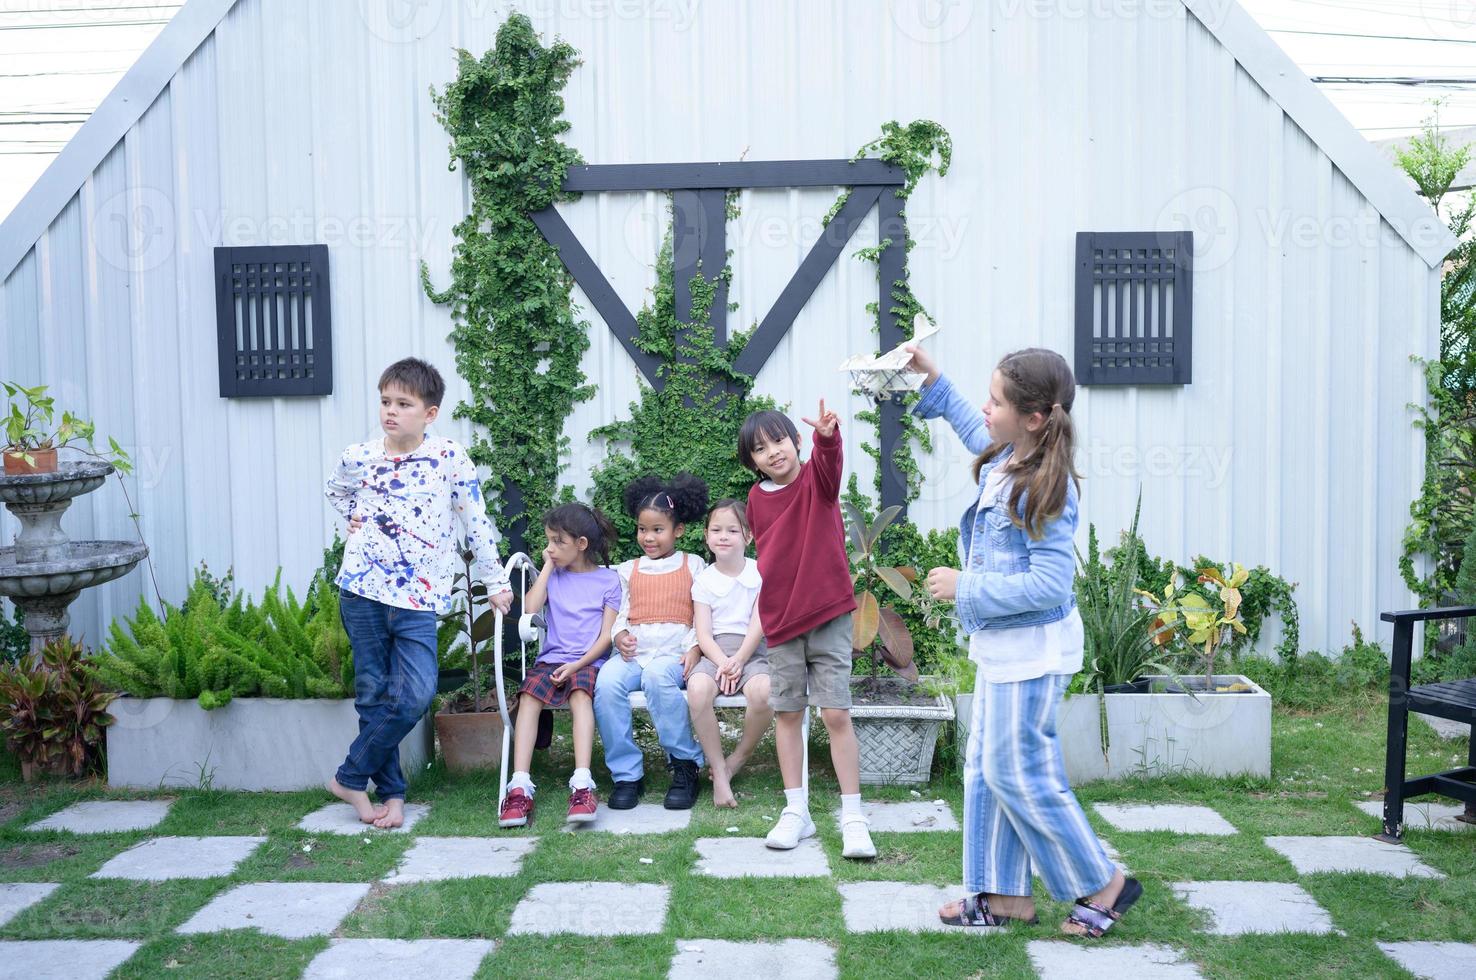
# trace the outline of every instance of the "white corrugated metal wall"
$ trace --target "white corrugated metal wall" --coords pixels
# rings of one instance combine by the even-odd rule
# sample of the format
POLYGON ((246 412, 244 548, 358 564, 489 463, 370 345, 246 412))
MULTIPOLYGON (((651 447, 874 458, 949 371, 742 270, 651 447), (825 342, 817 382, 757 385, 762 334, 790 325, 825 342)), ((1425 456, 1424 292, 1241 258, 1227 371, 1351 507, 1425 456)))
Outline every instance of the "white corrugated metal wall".
MULTIPOLYGON (((1268 565, 1299 584, 1305 648, 1341 645, 1352 620, 1371 628, 1380 610, 1409 604, 1395 562, 1422 463, 1407 404, 1422 392, 1410 354, 1432 354, 1438 278, 1195 18, 1174 4, 1130 5, 1128 15, 1040 16, 965 4, 927 28, 901 4, 764 1, 661 6, 514 4, 583 55, 566 95, 571 140, 591 163, 844 157, 878 134, 882 121, 936 118, 954 135, 954 170, 924 182, 910 204, 913 288, 944 328, 935 345, 950 371, 982 399, 990 366, 1004 351, 1032 344, 1071 352, 1075 232, 1191 228, 1199 235, 1194 384, 1181 389, 1083 389, 1075 410, 1083 440, 1084 516, 1110 537, 1128 522, 1140 483, 1149 548, 1185 561, 1196 553, 1268 565)), ((3 376, 48 381, 60 398, 132 449, 139 465, 132 481, 165 596, 179 597, 195 563, 234 567, 241 585, 258 590, 281 564, 289 582, 304 582, 333 528, 318 489, 336 451, 375 432, 374 380, 384 364, 409 352, 436 360, 451 380, 450 406, 466 389, 453 375, 448 315, 419 292, 418 257, 444 282, 456 223, 468 200, 426 93, 454 75, 453 47, 489 48, 507 4, 426 3, 410 25, 364 21, 358 4, 241 0, 2 286, 3 376), (335 307, 335 393, 326 399, 222 400, 217 395, 211 248, 215 245, 328 241, 335 307)), ((864 304, 875 296, 874 269, 849 254, 877 237, 873 214, 758 378, 758 387, 807 412, 822 395, 849 420, 863 407, 830 367, 873 341, 864 304)), ((730 225, 737 329, 761 317, 814 239, 835 191, 745 192, 742 217, 730 225)), ((659 194, 588 195, 564 213, 632 309, 647 295, 665 214, 659 194)), ((603 451, 583 435, 637 397, 636 370, 594 316, 586 370, 600 394, 574 411, 569 478, 582 489, 603 451)), ((938 452, 922 462, 929 481, 912 515, 927 526, 949 524, 968 501, 967 455, 938 428, 938 452)), ((114 485, 79 504, 67 521, 74 536, 130 537, 132 528, 114 485)), ((146 581, 138 574, 79 599, 73 619, 87 638, 135 602, 146 581)), ((849 466, 870 486, 871 463, 856 447, 862 427, 848 423, 849 466)))

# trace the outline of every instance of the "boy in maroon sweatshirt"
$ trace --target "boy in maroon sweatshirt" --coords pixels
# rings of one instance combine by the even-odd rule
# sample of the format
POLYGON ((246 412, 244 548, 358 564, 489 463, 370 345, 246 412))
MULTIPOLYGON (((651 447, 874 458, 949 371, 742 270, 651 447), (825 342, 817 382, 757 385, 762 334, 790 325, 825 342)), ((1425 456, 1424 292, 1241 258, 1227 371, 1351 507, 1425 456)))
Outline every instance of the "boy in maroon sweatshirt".
POLYGON ((748 515, 755 540, 761 580, 758 609, 769 651, 772 707, 776 714, 776 744, 787 803, 765 843, 773 849, 791 849, 816 832, 803 784, 803 711, 807 704, 818 708, 828 732, 833 763, 841 789, 843 857, 872 859, 876 854, 860 804, 858 744, 851 721, 852 612, 856 609, 839 503, 843 458, 838 416, 821 402, 818 420, 802 419, 814 429, 812 458, 805 464, 799 460, 799 433, 789 417, 773 410, 754 413, 745 420, 739 436, 739 460, 761 478, 748 495, 748 515))

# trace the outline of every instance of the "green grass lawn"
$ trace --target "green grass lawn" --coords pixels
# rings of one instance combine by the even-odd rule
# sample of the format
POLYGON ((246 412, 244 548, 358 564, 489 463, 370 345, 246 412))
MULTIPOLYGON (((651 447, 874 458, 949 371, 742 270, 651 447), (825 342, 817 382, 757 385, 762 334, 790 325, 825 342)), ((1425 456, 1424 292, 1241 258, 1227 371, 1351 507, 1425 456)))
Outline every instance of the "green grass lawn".
MULTIPOLYGON (((499 943, 483 968, 483 976, 620 977, 664 975, 677 939, 818 938, 834 944, 843 977, 1033 976, 1025 950, 1029 940, 1055 938, 1067 905, 1039 896, 1042 924, 997 935, 846 934, 836 882, 878 880, 958 885, 959 833, 876 834, 879 860, 862 864, 841 859, 839 832, 827 815, 839 802, 823 745, 812 751, 812 805, 834 879, 714 879, 691 874, 698 837, 765 833, 783 801, 771 747, 763 747, 737 783, 741 809, 717 812, 705 791, 688 830, 653 836, 560 833, 570 756, 566 729, 549 753, 540 753, 533 776, 543 790, 532 829, 542 839, 516 877, 376 887, 340 929, 344 937, 487 937, 499 943), (673 890, 665 930, 660 935, 614 938, 504 936, 514 906, 535 883, 582 880, 665 883, 673 890)), ((1104 943, 1163 943, 1183 949, 1207 976, 1230 978, 1296 976, 1375 977, 1407 975, 1376 948, 1376 941, 1420 939, 1476 941, 1476 835, 1410 829, 1407 845, 1447 878, 1401 880, 1369 875, 1297 875, 1288 862, 1261 842, 1267 834, 1372 835, 1380 827, 1352 804, 1375 797, 1382 785, 1384 701, 1376 692, 1352 692, 1321 711, 1274 714, 1273 776, 1266 780, 1189 777, 1092 784, 1078 790, 1082 802, 1178 802, 1210 805, 1240 830, 1234 838, 1117 832, 1087 808, 1095 825, 1144 885, 1145 897, 1104 943), (1345 935, 1222 938, 1202 934, 1200 917, 1172 895, 1171 882, 1224 879, 1301 882, 1345 935)), ((181 937, 172 931, 217 893, 247 881, 375 882, 392 869, 412 840, 398 835, 331 836, 306 834, 294 824, 329 799, 322 793, 244 794, 209 791, 116 794, 97 781, 23 785, 12 759, 0 763, 0 881, 59 881, 63 887, 0 930, 3 939, 128 938, 147 943, 120 971, 119 976, 279 977, 296 975, 328 940, 285 941, 247 932, 181 937), (87 878, 108 858, 149 837, 165 835, 264 835, 268 841, 228 879, 138 884, 87 878), (22 831, 25 825, 78 800, 153 796, 176 800, 165 823, 151 831, 86 837, 22 831)), ((431 805, 416 835, 496 835, 496 774, 454 778, 436 766, 412 784, 410 800, 431 805)), ((1413 725, 1410 743, 1410 773, 1448 768, 1466 759, 1466 741, 1442 742, 1422 724, 1413 725)), ((961 818, 963 793, 945 745, 924 797, 946 799, 961 818)), ((666 782, 655 753, 648 757, 650 801, 658 801, 666 782)), ((868 789, 870 798, 913 799, 908 788, 868 789)))

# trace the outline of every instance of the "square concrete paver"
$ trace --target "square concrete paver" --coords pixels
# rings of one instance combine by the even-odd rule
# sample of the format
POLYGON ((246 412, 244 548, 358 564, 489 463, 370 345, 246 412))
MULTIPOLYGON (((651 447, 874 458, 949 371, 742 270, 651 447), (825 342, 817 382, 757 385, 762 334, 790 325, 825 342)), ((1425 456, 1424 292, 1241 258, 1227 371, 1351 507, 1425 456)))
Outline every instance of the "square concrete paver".
POLYGON ((948 926, 940 921, 937 911, 940 906, 963 896, 963 889, 912 883, 867 881, 842 884, 838 886, 843 902, 843 915, 847 931, 855 933, 884 931, 929 932, 951 932, 977 934, 1000 933, 1005 928, 948 926))
POLYGON ((1349 873, 1373 873, 1404 877, 1445 877, 1442 873, 1424 864, 1407 847, 1388 844, 1371 838, 1347 836, 1273 836, 1264 838, 1266 845, 1287 857, 1300 875, 1322 872, 1349 873))
POLYGON ((1229 836, 1237 833, 1236 828, 1214 810, 1205 806, 1169 804, 1138 805, 1130 804, 1122 805, 1097 803, 1094 807, 1098 814, 1119 830, 1131 832, 1166 831, 1182 834, 1191 834, 1229 836))
POLYGON ((1107 856, 1122 872, 1127 877, 1130 873, 1128 867, 1116 847, 1104 838, 1098 837, 1098 840, 1107 856))
POLYGON ((1203 976, 1193 963, 1184 961, 1179 951, 1162 945, 1116 946, 1084 945, 1059 940, 1038 940, 1028 943, 1027 951, 1032 964, 1042 980, 1079 980, 1083 977, 1130 977, 1134 980, 1192 980, 1203 976))
POLYGON ((1423 980, 1467 980, 1476 975, 1476 944, 1453 942, 1421 941, 1378 943, 1379 948, 1407 971, 1423 980))
POLYGON ((129 959, 143 943, 117 940, 50 940, 46 941, 0 941, 0 976, 40 980, 103 980, 117 967, 129 959))
POLYGON ((786 980, 830 980, 838 976, 834 949, 821 941, 795 939, 773 942, 745 942, 693 939, 676 941, 676 953, 671 962, 668 980, 752 980, 764 977, 782 977, 786 980))
POLYGON ((5 925, 27 908, 43 900, 60 886, 55 883, 8 883, 0 885, 0 926, 5 925))
MULTIPOLYGON (((668 810, 659 804, 642 803, 629 810, 612 810, 601 801, 595 821, 586 824, 564 823, 563 831, 574 833, 605 832, 619 834, 657 834, 688 829, 692 814, 692 810, 668 810)), ((551 808, 559 806, 563 801, 549 794, 551 808)), ((537 819, 548 819, 547 814, 542 814, 537 819)))
POLYGON ((180 933, 207 933, 230 929, 258 929, 264 933, 290 939, 331 934, 369 891, 370 884, 310 883, 253 883, 239 886, 217 896, 178 929, 180 933))
POLYGON ((1191 907, 1209 913, 1211 920, 1207 932, 1218 935, 1236 935, 1250 933, 1292 932, 1322 934, 1334 932, 1330 916, 1300 885, 1290 883, 1231 881, 1205 881, 1173 884, 1173 890, 1191 907))
POLYGON ((125 832, 153 828, 164 820, 171 805, 171 801, 94 801, 74 804, 27 827, 28 831, 67 831, 80 834, 95 834, 125 832))
MULTIPOLYGON (((1455 819, 1466 812, 1464 806, 1430 801, 1405 802, 1403 816, 1406 829, 1422 829, 1448 831, 1476 831, 1476 825, 1455 819)), ((1381 821, 1383 817, 1383 801, 1358 801, 1357 808, 1381 821)))
POLYGON ((339 802, 328 804, 304 817, 297 825, 300 829, 318 833, 327 833, 348 836, 378 833, 408 833, 429 811, 427 804, 405 804, 405 820, 402 826, 390 831, 380 830, 359 820, 352 806, 346 803, 339 802))
POLYGON ((518 874, 523 858, 537 846, 537 839, 528 837, 419 837, 405 854, 398 868, 383 879, 384 884, 391 885, 470 877, 510 877, 518 874))
MULTIPOLYGON (((956 831, 961 828, 951 808, 946 802, 916 801, 899 802, 885 801, 862 801, 862 811, 869 819, 871 832, 903 832, 956 831)), ((840 817, 840 809, 833 812, 838 824, 840 817)))
POLYGON ((303 980, 360 980, 367 972, 387 976, 413 976, 428 968, 440 980, 470 980, 476 973, 481 963, 493 950, 495 944, 488 940, 426 939, 422 940, 338 939, 312 960, 303 975, 303 980))
POLYGON ((830 874, 825 854, 817 838, 803 840, 792 850, 776 850, 766 847, 763 838, 732 837, 728 838, 699 838, 695 843, 699 858, 694 870, 699 874, 722 878, 759 877, 825 877, 830 874))
POLYGON ((162 881, 176 879, 203 879, 228 875, 259 846, 266 841, 265 837, 220 836, 216 837, 162 837, 148 840, 115 856, 89 877, 96 878, 113 878, 146 881, 162 881))
POLYGON ((653 884, 631 884, 608 882, 577 882, 573 883, 545 883, 534 886, 514 909, 507 934, 551 934, 567 933, 587 935, 657 934, 663 931, 670 894, 669 886, 653 884))

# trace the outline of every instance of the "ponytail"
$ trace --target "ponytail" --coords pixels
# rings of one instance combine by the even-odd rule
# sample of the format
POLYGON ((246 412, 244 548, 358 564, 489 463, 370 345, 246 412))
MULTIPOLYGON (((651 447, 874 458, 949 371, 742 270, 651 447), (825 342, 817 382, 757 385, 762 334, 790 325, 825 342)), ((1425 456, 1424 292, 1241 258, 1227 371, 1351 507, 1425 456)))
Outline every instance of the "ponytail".
MULTIPOLYGON (((997 366, 1002 377, 1005 399, 1022 417, 1039 412, 1047 417, 1039 439, 1029 453, 1015 455, 1008 466, 1015 475, 1007 503, 1012 522, 1037 541, 1043 537, 1045 525, 1063 514, 1068 496, 1068 481, 1081 482, 1074 465, 1075 431, 1070 411, 1075 396, 1075 378, 1062 356, 1051 350, 1031 348, 1008 354, 997 366), (1020 498, 1026 497, 1022 518, 1020 498)), ((1006 444, 993 441, 975 461, 973 472, 976 483, 982 468, 1005 450, 1006 444)))

